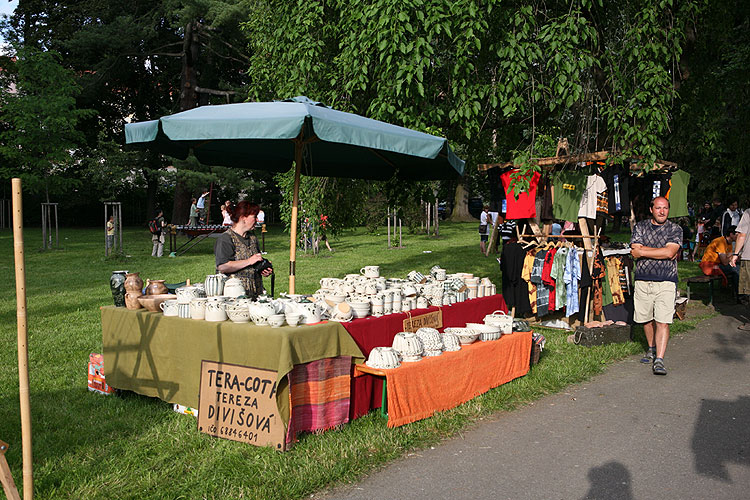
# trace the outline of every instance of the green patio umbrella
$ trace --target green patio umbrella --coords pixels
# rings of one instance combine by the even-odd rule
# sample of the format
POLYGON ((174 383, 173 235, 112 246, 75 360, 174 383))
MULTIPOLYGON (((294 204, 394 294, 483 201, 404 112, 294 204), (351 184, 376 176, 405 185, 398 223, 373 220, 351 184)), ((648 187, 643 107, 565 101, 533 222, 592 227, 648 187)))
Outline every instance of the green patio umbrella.
POLYGON ((202 164, 281 172, 287 171, 295 164, 295 179, 291 227, 289 292, 294 293, 295 281, 298 193, 300 175, 386 180, 395 177, 405 180, 433 180, 459 178, 463 173, 465 163, 452 152, 446 139, 353 114, 335 110, 302 96, 283 101, 256 103, 242 103, 200 107, 150 121, 125 124, 126 144, 156 151, 183 160, 192 153, 202 164))

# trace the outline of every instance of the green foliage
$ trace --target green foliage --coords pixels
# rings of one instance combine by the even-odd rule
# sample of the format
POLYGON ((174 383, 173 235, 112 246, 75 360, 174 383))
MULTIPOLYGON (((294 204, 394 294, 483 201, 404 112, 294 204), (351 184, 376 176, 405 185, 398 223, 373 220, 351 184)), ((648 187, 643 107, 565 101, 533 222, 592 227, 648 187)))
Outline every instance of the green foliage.
POLYGON ((6 87, 0 87, 0 123, 5 124, 0 134, 0 157, 5 159, 0 166, 0 175, 6 178, 18 175, 23 181, 24 188, 32 193, 63 194, 79 185, 78 172, 79 166, 75 159, 75 152, 83 136, 75 129, 77 122, 90 115, 93 111, 77 108, 75 100, 80 91, 72 72, 61 65, 59 55, 54 52, 45 52, 27 48, 17 50, 15 92, 6 87))

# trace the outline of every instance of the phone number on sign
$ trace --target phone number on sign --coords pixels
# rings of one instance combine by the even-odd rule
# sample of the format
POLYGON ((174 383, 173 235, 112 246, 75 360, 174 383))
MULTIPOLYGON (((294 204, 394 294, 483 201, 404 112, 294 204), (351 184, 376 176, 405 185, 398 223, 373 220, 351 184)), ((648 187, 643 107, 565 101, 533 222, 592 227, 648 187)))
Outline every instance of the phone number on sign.
POLYGON ((236 428, 231 427, 221 426, 217 431, 217 426, 211 424, 208 428, 208 432, 212 434, 229 437, 233 437, 239 439, 256 442, 258 441, 258 434, 244 430, 240 430, 236 428))

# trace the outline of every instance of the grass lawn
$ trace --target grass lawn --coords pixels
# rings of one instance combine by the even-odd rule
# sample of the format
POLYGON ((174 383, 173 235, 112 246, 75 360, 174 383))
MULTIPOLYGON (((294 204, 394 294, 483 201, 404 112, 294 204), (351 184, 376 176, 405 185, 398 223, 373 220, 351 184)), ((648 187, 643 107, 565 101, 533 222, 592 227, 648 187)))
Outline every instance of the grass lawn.
MULTIPOLYGON (((124 230, 125 258, 103 258, 103 230, 61 228, 61 249, 41 253, 41 230, 36 228, 25 231, 31 394, 36 498, 102 499, 149 498, 299 498, 338 482, 352 481, 372 469, 413 449, 424 447, 454 435, 486 415, 512 409, 601 372, 607 364, 643 350, 640 342, 585 348, 566 343, 566 333, 544 329, 548 342, 541 361, 527 376, 492 390, 457 408, 416 423, 389 430, 376 411, 336 431, 304 436, 291 451, 284 453, 211 437, 198 432, 194 418, 173 413, 168 403, 130 393, 108 398, 86 391, 87 354, 101 351, 100 306, 112 304, 108 281, 112 270, 140 271, 143 278, 199 282, 214 270, 213 240, 207 239, 183 257, 152 259, 150 236, 145 228, 124 230)), ((500 286, 499 266, 494 258, 480 255, 476 223, 444 224, 439 239, 404 234, 404 248, 386 250, 386 235, 371 236, 360 229, 330 241, 336 252, 314 256, 298 253, 297 292, 313 293, 321 277, 358 272, 363 265, 380 264, 382 276, 404 277, 412 268, 424 272, 437 263, 451 272, 463 271, 489 277, 500 286)), ((0 292, 0 438, 11 445, 7 455, 18 488, 22 485, 21 438, 16 349, 16 328, 12 232, 3 229, 0 234, 0 269, 6 281, 0 292)), ((276 293, 287 289, 288 244, 284 233, 273 227, 266 239, 267 257, 275 263, 278 274, 276 293)), ((683 277, 699 273, 694 263, 679 263, 683 277)), ((673 333, 691 329, 700 318, 674 324, 673 333)))

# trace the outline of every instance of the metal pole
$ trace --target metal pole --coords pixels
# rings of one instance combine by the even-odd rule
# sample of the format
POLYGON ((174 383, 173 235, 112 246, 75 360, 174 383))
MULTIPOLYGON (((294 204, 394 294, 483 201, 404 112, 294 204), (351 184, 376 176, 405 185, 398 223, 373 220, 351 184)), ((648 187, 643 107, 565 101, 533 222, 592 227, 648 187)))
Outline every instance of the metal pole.
POLYGON ((121 253, 123 251, 122 240, 122 216, 121 203, 118 203, 118 216, 117 218, 118 222, 117 229, 116 227, 119 237, 119 245, 118 249, 121 253))
POLYGON ((399 219, 399 248, 402 248, 402 222, 400 218, 399 219))
POLYGON ((45 208, 46 208, 44 204, 42 204, 41 207, 42 224, 43 240, 43 249, 46 250, 47 246, 46 231, 46 227, 45 208))
POLYGON ((33 500, 33 472, 32 439, 29 387, 27 329, 25 264, 23 238, 22 197, 21 178, 12 178, 13 201, 14 245, 17 309, 17 340, 20 406, 21 414, 23 469, 23 492, 25 500, 33 500))

